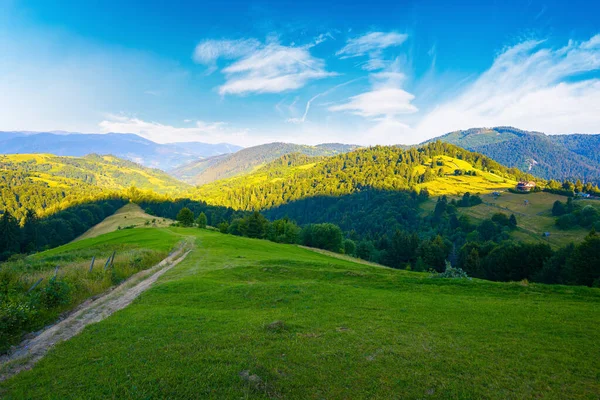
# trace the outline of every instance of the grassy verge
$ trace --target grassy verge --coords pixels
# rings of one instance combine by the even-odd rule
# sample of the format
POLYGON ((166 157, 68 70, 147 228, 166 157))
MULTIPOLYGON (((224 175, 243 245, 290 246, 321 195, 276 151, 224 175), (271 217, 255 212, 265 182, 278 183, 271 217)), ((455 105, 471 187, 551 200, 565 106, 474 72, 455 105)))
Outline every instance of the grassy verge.
POLYGON ((101 293, 139 271, 156 264, 168 254, 180 237, 167 230, 152 229, 132 229, 112 233, 96 238, 82 240, 50 250, 9 262, 0 265, 0 352, 4 352, 21 340, 23 334, 40 329, 45 325, 54 321, 60 314, 73 308, 88 298, 101 293), (115 252, 113 267, 104 268, 107 261, 115 252), (96 257, 94 265, 90 273, 92 257, 96 257), (34 289, 30 290, 40 279, 42 280, 34 289), (58 272, 54 269, 59 266, 58 272))
POLYGON ((600 392, 600 290, 588 288, 463 280, 431 279, 427 274, 393 270, 351 262, 301 248, 194 229, 175 229, 171 232, 197 236, 195 250, 132 305, 53 349, 33 370, 24 372, 1 385, 3 398, 329 398, 474 398, 521 399, 525 398, 594 399, 600 392))

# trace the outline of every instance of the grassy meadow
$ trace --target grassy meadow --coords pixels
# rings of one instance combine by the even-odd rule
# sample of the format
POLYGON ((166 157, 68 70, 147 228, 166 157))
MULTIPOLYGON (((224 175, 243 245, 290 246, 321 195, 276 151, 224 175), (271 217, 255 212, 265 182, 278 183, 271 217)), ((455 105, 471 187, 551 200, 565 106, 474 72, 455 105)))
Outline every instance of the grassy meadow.
POLYGON ((94 238, 84 239, 46 251, 0 264, 0 353, 6 351, 12 345, 19 343, 23 333, 35 331, 56 320, 61 313, 72 309, 90 297, 102 293, 139 271, 150 267, 161 261, 183 238, 169 230, 163 229, 126 229, 94 238), (115 253, 113 266, 105 269, 105 262, 115 253), (90 271, 92 257, 96 257, 92 270, 90 271), (28 290, 41 279, 41 281, 32 291, 28 290))
MULTIPOLYGON (((495 213, 501 212, 509 215, 514 213, 518 222, 518 229, 510 234, 516 239, 531 242, 541 242, 548 243, 555 248, 560 247, 572 242, 579 243, 589 233, 589 229, 578 227, 566 230, 562 230, 555 226, 556 217, 552 216, 551 210, 554 202, 558 200, 564 203, 568 197, 544 192, 521 194, 503 192, 497 197, 489 193, 479 194, 484 202, 476 206, 465 208, 459 208, 459 213, 467 215, 477 221, 489 218, 495 213), (543 237, 543 232, 550 232, 550 237, 543 237), (527 199, 528 204, 524 205, 527 199)), ((433 212, 437 198, 432 198, 421 207, 427 212, 433 212)), ((600 208, 600 202, 591 200, 576 200, 577 203, 588 204, 600 208)), ((459 200, 460 197, 453 197, 459 200)), ((470 193, 479 193, 474 191, 470 193)))
MULTIPOLYGON (((441 160, 445 163, 441 168, 445 176, 439 177, 432 181, 417 185, 418 189, 426 188, 432 196, 451 195, 461 195, 466 192, 477 193, 490 193, 496 191, 500 191, 515 187, 517 182, 480 169, 475 168, 468 162, 453 157, 445 156, 438 156, 435 160, 441 160), (477 176, 463 175, 454 175, 454 171, 457 170, 472 171, 476 172, 477 176)), ((420 166, 414 169, 417 174, 425 172, 425 166, 420 166)))
MULTIPOLYGON (((93 239, 99 242, 134 239, 121 235, 134 232, 141 243, 151 235, 196 236, 196 247, 187 259, 162 276, 152 289, 142 294, 133 304, 101 322, 87 327, 79 336, 58 345, 30 371, 25 371, 0 385, 0 394, 4 399, 39 398, 183 398, 391 399, 468 398, 510 399, 538 398, 553 399, 598 399, 600 385, 600 290, 592 288, 431 278, 429 274, 395 270, 373 265, 361 264, 294 246, 238 237, 200 229, 171 228, 119 231, 93 239)), ((68 245, 83 249, 85 240, 68 245)))
POLYGON ((171 225, 174 221, 168 219, 152 216, 146 213, 135 203, 129 203, 121 208, 114 214, 106 218, 100 223, 90 229, 74 241, 96 237, 103 234, 126 228, 165 227, 171 225))

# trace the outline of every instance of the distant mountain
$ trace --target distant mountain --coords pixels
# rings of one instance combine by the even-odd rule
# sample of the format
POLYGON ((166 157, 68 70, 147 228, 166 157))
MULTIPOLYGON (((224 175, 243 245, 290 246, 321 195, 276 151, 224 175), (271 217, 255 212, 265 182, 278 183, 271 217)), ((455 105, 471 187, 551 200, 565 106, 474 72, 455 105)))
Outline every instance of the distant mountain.
POLYGON ((199 158, 209 157, 226 153, 230 153, 240 150, 242 147, 225 143, 217 144, 210 144, 198 142, 159 144, 134 134, 113 133, 103 134, 90 134, 55 132, 0 132, 0 154, 16 154, 49 153, 61 156, 74 156, 79 157, 89 154, 111 154, 143 165, 147 167, 169 170, 199 158))
POLYGON ((510 127, 497 127, 493 128, 477 128, 449 133, 427 142, 439 140, 457 145, 466 149, 484 154, 509 167, 515 167, 545 179, 566 180, 580 180, 596 183, 600 183, 600 135, 549 135, 539 132, 525 131, 510 127))
POLYGON ((334 143, 322 144, 315 146, 301 145, 277 142, 246 148, 232 154, 217 156, 196 161, 182 166, 172 171, 172 175, 188 183, 199 185, 243 174, 251 171, 286 154, 298 153, 310 156, 329 156, 347 152, 357 149, 360 146, 334 143))

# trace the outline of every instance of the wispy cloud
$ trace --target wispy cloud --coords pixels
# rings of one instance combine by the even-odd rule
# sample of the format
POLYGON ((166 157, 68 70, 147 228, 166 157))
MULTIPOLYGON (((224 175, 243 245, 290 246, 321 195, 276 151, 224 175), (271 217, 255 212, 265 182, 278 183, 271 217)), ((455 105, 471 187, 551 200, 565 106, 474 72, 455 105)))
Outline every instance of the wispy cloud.
POLYGON ((355 38, 349 39, 344 47, 335 54, 343 59, 357 57, 368 56, 368 60, 361 65, 363 69, 371 71, 377 70, 385 68, 388 64, 382 56, 385 49, 399 46, 406 41, 408 35, 395 32, 371 32, 355 38))
POLYGON ((556 49, 544 47, 544 41, 527 41, 507 49, 497 56, 492 66, 455 97, 437 106, 422 119, 415 129, 421 139, 433 137, 445 132, 477 126, 511 125, 526 129, 543 131, 547 133, 600 132, 600 79, 594 77, 593 71, 600 71, 600 34, 582 42, 569 41, 566 46, 556 49))
POLYGON ((396 62, 388 69, 378 73, 371 74, 372 90, 357 95, 350 98, 346 103, 330 106, 329 110, 335 112, 349 112, 356 115, 367 118, 392 118, 399 115, 416 113, 419 110, 412 103, 415 96, 402 89, 402 84, 406 77, 399 70, 398 62, 396 62))
POLYGON ((193 58, 195 62, 205 65, 209 68, 208 73, 214 72, 217 68, 217 62, 220 58, 228 60, 237 59, 246 56, 250 54, 261 46, 261 43, 255 39, 242 39, 238 40, 206 40, 198 44, 194 51, 193 58))
MULTIPOLYGON (((225 83, 219 87, 218 92, 222 95, 232 94, 237 95, 243 95, 253 93, 277 93, 302 88, 308 81, 337 75, 327 71, 322 60, 312 56, 310 52, 312 45, 296 47, 282 45, 276 41, 271 41, 263 44, 254 39, 232 41, 228 40, 222 41, 211 40, 203 42, 198 45, 194 54, 195 61, 214 69, 219 58, 234 60, 230 65, 221 70, 226 79, 225 83)), ((321 37, 317 41, 325 38, 321 37)))
POLYGON ((362 79, 363 78, 357 78, 337 85, 323 92, 319 93, 308 100, 306 104, 304 113, 301 118, 290 118, 286 120, 288 122, 298 124, 305 122, 312 103, 316 99, 327 95, 339 88, 345 86, 362 79))
MULTIPOLYGON (((130 133, 134 133, 151 140, 160 143, 170 143, 177 142, 198 141, 211 143, 232 142, 238 144, 248 143, 248 129, 237 129, 224 122, 208 122, 197 120, 192 127, 176 127, 151 121, 145 121, 139 118, 122 115, 111 115, 106 115, 106 119, 99 123, 101 131, 107 133, 111 132, 130 133)), ((185 120, 186 124, 193 121, 185 120)))

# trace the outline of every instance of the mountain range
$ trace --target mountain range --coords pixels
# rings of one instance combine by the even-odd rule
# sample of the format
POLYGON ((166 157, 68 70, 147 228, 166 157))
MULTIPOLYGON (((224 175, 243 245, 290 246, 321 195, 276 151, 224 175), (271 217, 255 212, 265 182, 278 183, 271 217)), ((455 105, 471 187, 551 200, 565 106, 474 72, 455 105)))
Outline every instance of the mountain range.
POLYGON ((244 174, 252 171, 286 154, 297 153, 309 156, 332 156, 357 149, 360 146, 334 143, 323 144, 312 146, 277 142, 247 148, 231 154, 225 154, 195 161, 182 166, 172 171, 172 175, 188 183, 198 185, 209 183, 214 181, 244 174))
POLYGON ((600 135, 582 134, 556 135, 547 135, 541 132, 527 131, 511 127, 495 127, 493 128, 476 128, 452 132, 426 142, 432 142, 438 140, 456 145, 466 149, 484 154, 509 167, 515 167, 544 179, 569 180, 575 181, 579 179, 585 182, 600 183, 600 135))
POLYGON ((48 153, 60 156, 71 156, 80 157, 89 154, 109 154, 138 163, 147 167, 158 168, 167 171, 189 162, 208 157, 235 152, 243 147, 226 143, 213 144, 194 142, 159 144, 134 134, 120 133, 92 134, 61 132, 0 132, 0 154, 19 154, 48 153))

